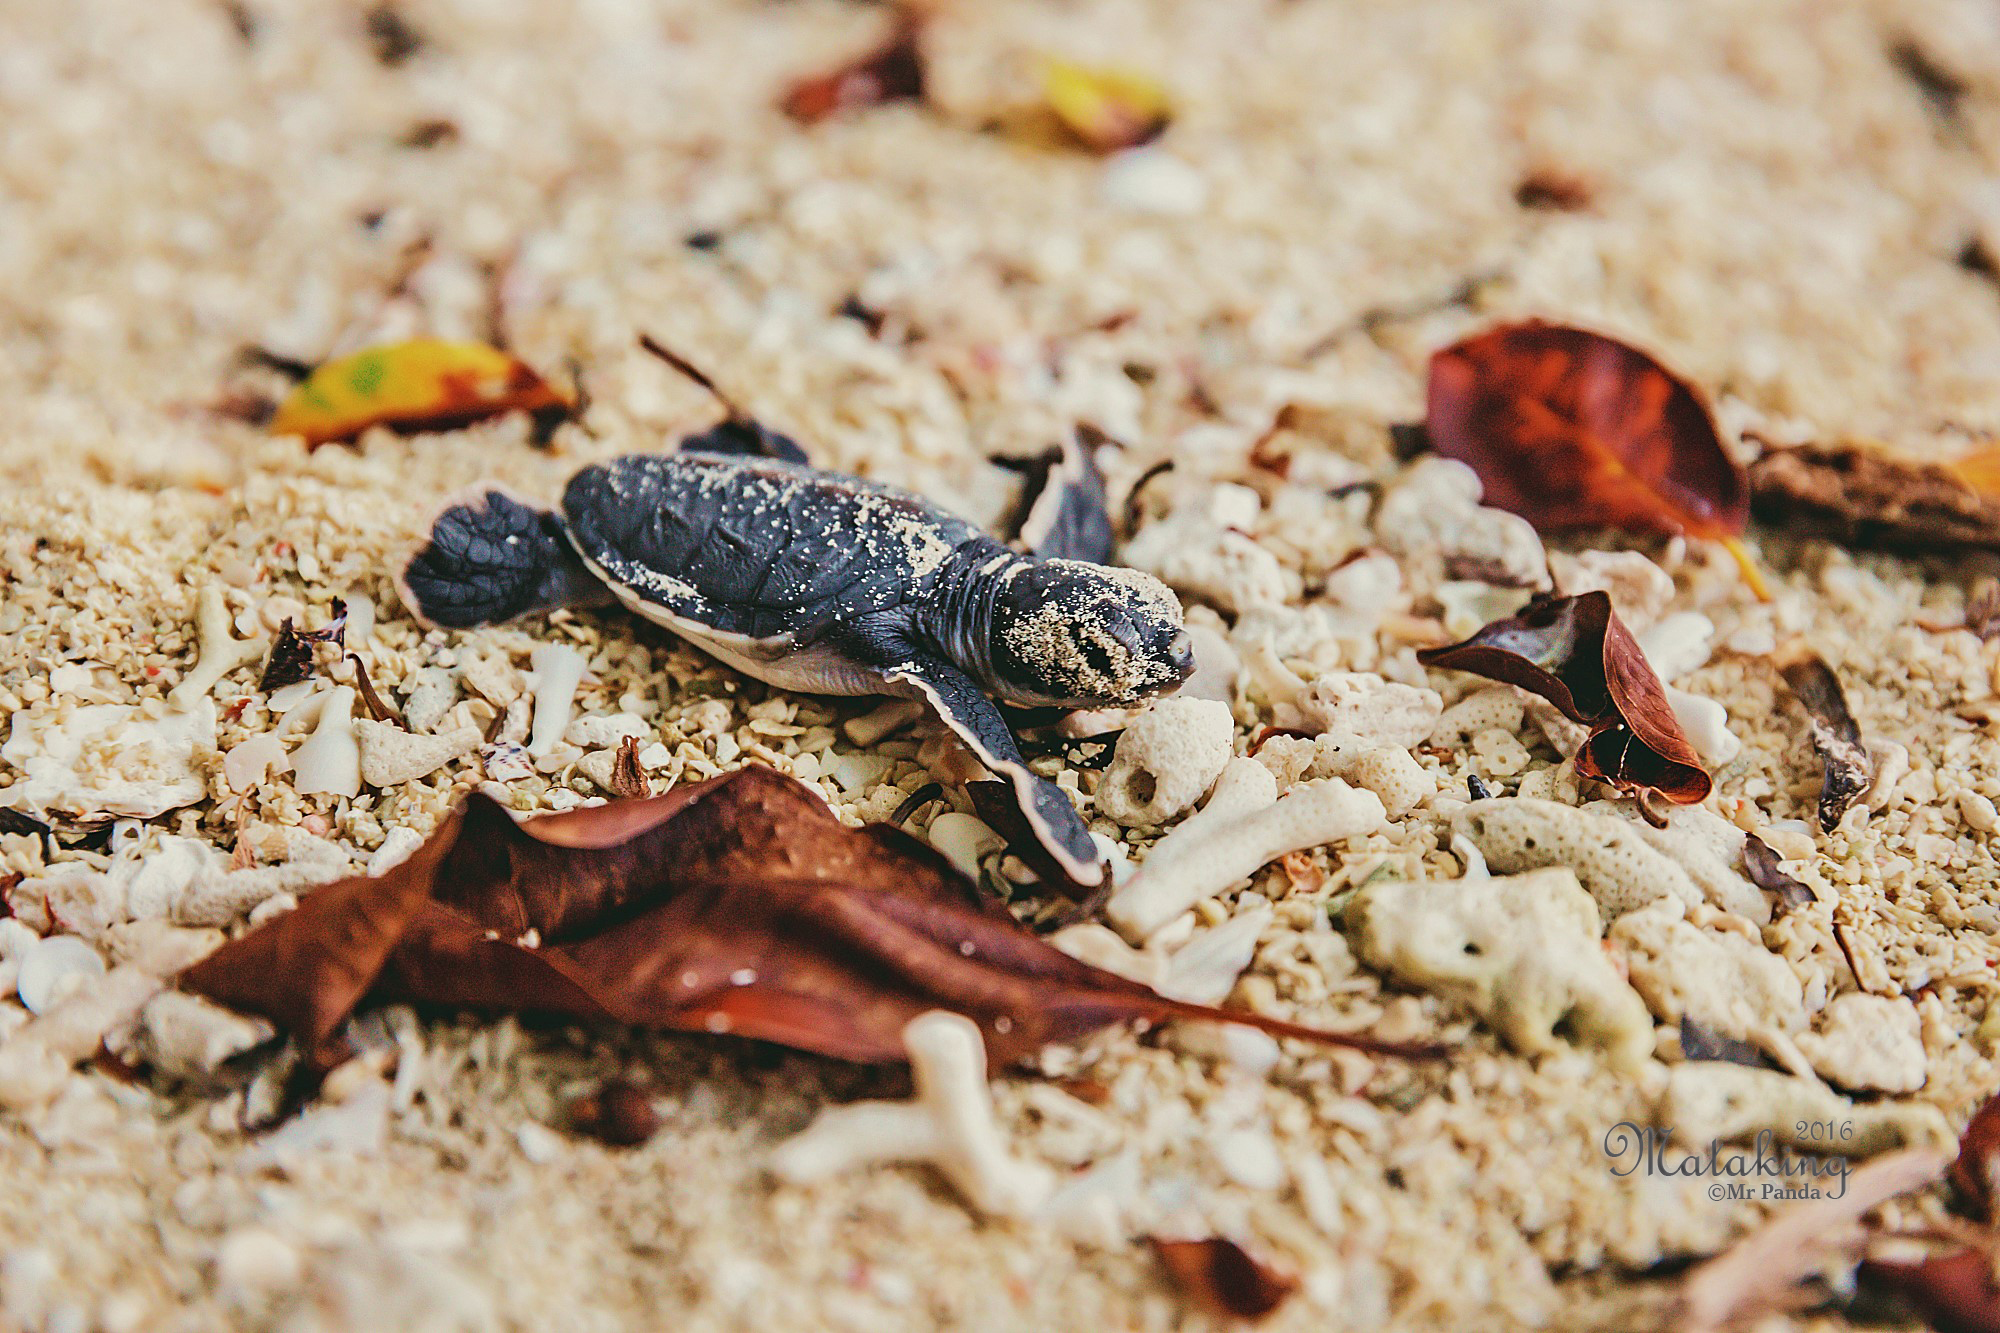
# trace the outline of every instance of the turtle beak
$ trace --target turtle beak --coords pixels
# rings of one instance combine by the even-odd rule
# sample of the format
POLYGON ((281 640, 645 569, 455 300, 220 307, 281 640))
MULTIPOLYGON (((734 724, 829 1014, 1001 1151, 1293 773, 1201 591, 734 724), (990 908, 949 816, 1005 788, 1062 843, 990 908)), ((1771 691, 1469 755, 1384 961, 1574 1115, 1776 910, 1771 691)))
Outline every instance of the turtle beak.
POLYGON ((1174 687, 1186 681, 1196 669, 1191 637, 1184 628, 1174 637, 1167 650, 1167 662, 1170 670, 1169 687, 1174 687))

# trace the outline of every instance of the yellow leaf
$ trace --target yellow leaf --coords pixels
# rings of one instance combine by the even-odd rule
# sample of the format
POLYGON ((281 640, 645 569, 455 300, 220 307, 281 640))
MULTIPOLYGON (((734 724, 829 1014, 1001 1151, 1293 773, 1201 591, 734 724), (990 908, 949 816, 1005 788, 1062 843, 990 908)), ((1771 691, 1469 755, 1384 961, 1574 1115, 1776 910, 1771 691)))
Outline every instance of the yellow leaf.
POLYGON ((1065 129, 1083 145, 1103 154, 1143 144, 1158 136, 1171 120, 1172 110, 1167 94, 1158 83, 1141 74, 1121 69, 1084 67, 1067 61, 1050 59, 1043 68, 1043 92, 1046 103, 1065 129))
POLYGON ((273 433, 300 435, 310 447, 354 439, 371 426, 382 425, 401 431, 449 429, 513 410, 566 413, 574 407, 573 397, 553 387, 512 355, 483 344, 423 338, 369 348, 322 364, 292 389, 269 423, 273 433))
POLYGON ((1947 464, 1948 469, 1974 491, 1984 496, 2000 498, 2000 444, 1989 444, 1947 464))

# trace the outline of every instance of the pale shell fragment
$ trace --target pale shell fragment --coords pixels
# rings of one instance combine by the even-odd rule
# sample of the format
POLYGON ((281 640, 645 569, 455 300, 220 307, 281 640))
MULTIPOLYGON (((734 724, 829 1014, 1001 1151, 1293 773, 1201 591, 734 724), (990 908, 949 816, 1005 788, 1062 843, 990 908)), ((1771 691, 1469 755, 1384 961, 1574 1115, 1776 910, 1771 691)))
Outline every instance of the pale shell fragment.
POLYGON ((74 935, 55 935, 38 940, 24 952, 20 960, 16 985, 20 1001, 33 1013, 42 1014, 71 987, 104 974, 107 969, 103 957, 88 943, 74 935))
POLYGON ((354 731, 353 708, 358 696, 351 686, 335 686, 318 709, 318 721, 311 736, 292 753, 293 785, 301 795, 324 794, 352 797, 359 794, 361 783, 361 753, 354 731))
POLYGON ((533 725, 527 747, 530 754, 539 757, 552 751, 561 741, 570 724, 575 696, 587 666, 587 659, 575 649, 561 643, 542 643, 534 649, 531 660, 535 676, 533 725))

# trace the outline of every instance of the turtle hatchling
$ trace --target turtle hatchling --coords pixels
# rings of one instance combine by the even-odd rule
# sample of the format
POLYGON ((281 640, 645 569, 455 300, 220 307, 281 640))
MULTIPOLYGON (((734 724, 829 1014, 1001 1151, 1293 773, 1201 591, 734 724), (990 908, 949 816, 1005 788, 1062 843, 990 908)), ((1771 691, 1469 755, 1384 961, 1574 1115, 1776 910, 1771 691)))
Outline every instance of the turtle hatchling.
POLYGON ((779 459, 687 452, 625 456, 584 468, 568 482, 558 510, 552 513, 488 485, 447 505, 397 582, 405 602, 423 622, 446 628, 472 627, 559 608, 620 603, 736 668, 781 688, 824 694, 886 694, 923 699, 988 768, 1009 779, 1035 838, 1080 886, 1103 883, 1102 858, 1066 794, 1029 770, 993 697, 1021 705, 1090 708, 1130 704, 1177 687, 1193 670, 1190 643, 1175 594, 1148 574, 1079 560, 1022 554, 909 492, 779 459))

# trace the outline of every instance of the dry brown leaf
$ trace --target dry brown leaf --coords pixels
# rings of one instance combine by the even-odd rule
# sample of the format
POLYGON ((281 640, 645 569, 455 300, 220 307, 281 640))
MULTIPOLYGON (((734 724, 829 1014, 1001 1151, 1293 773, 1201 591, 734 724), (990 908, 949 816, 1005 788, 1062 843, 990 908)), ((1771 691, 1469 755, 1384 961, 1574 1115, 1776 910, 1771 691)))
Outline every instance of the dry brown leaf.
POLYGON ((646 800, 615 802, 517 823, 498 805, 476 792, 408 859, 376 878, 355 877, 318 888, 296 908, 218 950, 185 973, 182 985, 209 998, 267 1017, 296 1036, 313 1069, 327 1070, 346 1056, 345 1020, 364 999, 417 1001, 492 1011, 521 1011, 757 1038, 861 1063, 902 1062, 904 1025, 928 1009, 951 1009, 977 1022, 996 1066, 1120 1021, 1194 1017, 1399 1055, 1441 1055, 1441 1048, 1377 1042, 1167 999, 1142 985, 1075 961, 1038 938, 926 846, 891 826, 846 829, 811 789, 768 768, 751 767, 646 800))
POLYGON ((791 85, 779 104, 786 115, 805 125, 817 124, 842 113, 897 101, 922 101, 926 94, 926 71, 921 42, 923 21, 921 12, 914 8, 899 9, 890 32, 877 46, 825 73, 804 78, 791 85))
POLYGON ((1734 1246, 1690 1271, 1681 1288, 1675 1328, 1687 1333, 1715 1333, 1753 1317, 1787 1307, 1799 1284, 1836 1256, 1860 1244, 1859 1219, 1880 1204, 1930 1183, 1942 1174, 1950 1159, 1945 1150, 1917 1147, 1877 1157, 1851 1172, 1842 1195, 1787 1205, 1734 1246))
POLYGON ((1538 596, 1517 615, 1491 623, 1461 643, 1418 651, 1418 660, 1427 666, 1461 670, 1528 689, 1592 730, 1577 755, 1577 772, 1635 793, 1651 789, 1678 803, 1698 803, 1709 794, 1713 783, 1678 724, 1660 683, 1636 641, 1615 614, 1608 594, 1600 590, 1569 597, 1538 596))
POLYGON ((1749 468, 1754 513, 1768 525, 1832 539, 1846 546, 1910 553, 2000 549, 2000 493, 1982 489, 1950 467, 1895 456, 1883 449, 1852 443, 1829 445, 1770 446, 1749 468))
POLYGON ((1270 1315, 1299 1288, 1297 1279, 1257 1260, 1233 1240, 1213 1237, 1169 1240, 1151 1236, 1148 1241, 1177 1286, 1190 1301, 1214 1313, 1228 1317, 1255 1320, 1270 1315))
POLYGON ((1813 748, 1822 761, 1824 771, 1817 816, 1823 831, 1831 832, 1852 805, 1873 782, 1874 768, 1836 676, 1822 658, 1801 647, 1794 647, 1773 660, 1778 670, 1808 715, 1813 748))

